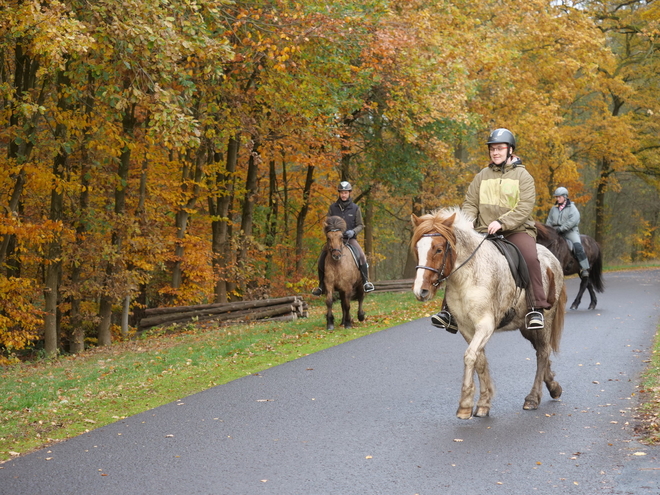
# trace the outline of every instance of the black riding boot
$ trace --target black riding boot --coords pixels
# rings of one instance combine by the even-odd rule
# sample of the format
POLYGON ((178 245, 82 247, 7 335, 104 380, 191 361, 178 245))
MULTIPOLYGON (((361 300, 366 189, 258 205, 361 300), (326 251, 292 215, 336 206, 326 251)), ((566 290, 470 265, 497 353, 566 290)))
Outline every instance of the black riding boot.
POLYGON ((373 284, 368 280, 368 264, 364 264, 360 265, 359 269, 362 275, 364 292, 370 292, 374 290, 375 288, 373 284))
POLYGON ((316 296, 319 296, 325 293, 324 280, 324 275, 325 257, 327 253, 324 249, 319 257, 318 268, 318 272, 319 286, 313 289, 311 293, 316 296))
POLYGON ((458 330, 457 324, 455 320, 449 311, 446 302, 446 296, 442 306, 441 311, 436 314, 431 316, 431 322, 433 326, 444 329, 451 333, 456 334, 458 330))
POLYGON ((574 244, 573 248, 577 259, 581 268, 580 273, 580 278, 589 278, 589 271, 590 267, 587 256, 582 245, 580 244, 574 244))

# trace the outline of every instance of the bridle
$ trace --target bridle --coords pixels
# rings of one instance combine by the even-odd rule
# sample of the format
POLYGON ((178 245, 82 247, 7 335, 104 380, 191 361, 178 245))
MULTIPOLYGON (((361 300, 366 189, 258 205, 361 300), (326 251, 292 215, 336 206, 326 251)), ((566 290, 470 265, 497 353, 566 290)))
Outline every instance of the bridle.
POLYGON ((444 276, 444 272, 446 268, 447 257, 449 252, 451 251, 451 245, 447 238, 442 233, 429 233, 427 234, 423 234, 422 237, 443 237, 446 241, 446 247, 443 258, 441 270, 439 270, 432 267, 421 265, 417 265, 415 269, 423 269, 431 271, 437 274, 438 278, 431 284, 435 287, 438 287, 442 282, 446 280, 454 273, 466 264, 475 254, 488 237, 487 235, 464 262, 460 264, 457 268, 450 273, 444 276))
MULTIPOLYGON (((342 242, 342 247, 338 249, 339 248, 330 248, 330 255, 334 258, 332 259, 340 259, 343 255, 343 251, 345 244, 346 243, 342 242), (334 257, 333 253, 334 253, 336 252, 338 253, 337 258, 334 257)), ((341 232, 341 229, 330 229, 332 230, 328 230, 328 232, 341 232)))

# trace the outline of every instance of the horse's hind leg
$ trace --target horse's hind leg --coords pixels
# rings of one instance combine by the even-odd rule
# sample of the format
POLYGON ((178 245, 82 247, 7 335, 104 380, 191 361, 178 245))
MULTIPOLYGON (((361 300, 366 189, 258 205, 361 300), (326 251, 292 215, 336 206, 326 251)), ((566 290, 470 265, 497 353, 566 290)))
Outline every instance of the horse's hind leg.
POLYGON ((593 284, 589 280, 587 287, 588 290, 590 295, 591 301, 589 306, 588 309, 591 310, 595 309, 597 304, 597 299, 595 291, 593 287, 593 284))
POLYGON ((530 393, 526 396, 523 409, 528 410, 536 410, 541 402, 542 394, 542 386, 544 382, 552 398, 559 398, 562 392, 562 388, 554 379, 554 374, 551 369, 551 364, 550 357, 551 347, 549 341, 552 324, 552 316, 546 319, 546 327, 534 334, 535 331, 525 331, 523 334, 533 345, 536 350, 537 360, 537 368, 534 382, 530 393))
MULTIPOLYGON (((576 297, 570 308, 572 310, 576 310, 581 302, 581 300, 586 288, 590 284, 587 278, 581 278, 580 288, 576 297)), ((592 294, 592 303, 595 296, 592 294)), ((591 295, 591 289, 590 292, 591 295)))

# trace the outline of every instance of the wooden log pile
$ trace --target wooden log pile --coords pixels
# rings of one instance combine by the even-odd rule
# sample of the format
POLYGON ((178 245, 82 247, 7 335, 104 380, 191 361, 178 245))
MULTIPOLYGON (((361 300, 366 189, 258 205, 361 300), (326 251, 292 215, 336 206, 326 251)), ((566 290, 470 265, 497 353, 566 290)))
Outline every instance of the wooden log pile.
POLYGON ((220 323, 250 322, 258 320, 276 320, 280 321, 291 320, 308 316, 308 306, 301 296, 288 296, 286 297, 248 301, 241 301, 229 303, 218 303, 189 306, 149 308, 144 311, 144 317, 139 321, 139 331, 156 326, 214 320, 220 323))
POLYGON ((413 285, 414 279, 400 279, 398 280, 394 280, 382 281, 374 282, 375 292, 396 292, 411 291, 413 285))

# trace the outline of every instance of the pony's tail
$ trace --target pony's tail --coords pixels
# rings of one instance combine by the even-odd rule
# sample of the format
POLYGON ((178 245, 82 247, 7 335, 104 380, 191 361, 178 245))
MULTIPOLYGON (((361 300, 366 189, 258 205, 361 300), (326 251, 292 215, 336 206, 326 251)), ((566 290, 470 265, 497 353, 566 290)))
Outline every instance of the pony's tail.
POLYGON ((548 303, 555 307, 555 313, 550 331, 550 335, 549 342, 552 350, 555 354, 559 351, 559 347, 564 325, 565 309, 567 298, 565 285, 562 285, 562 289, 558 299, 556 296, 556 281, 554 272, 548 267, 547 272, 549 283, 547 297, 548 303))
POLYGON ((602 250, 598 250, 598 255, 595 261, 591 264, 590 268, 589 279, 591 282, 595 291, 599 293, 604 293, 604 284, 602 276, 602 250))

